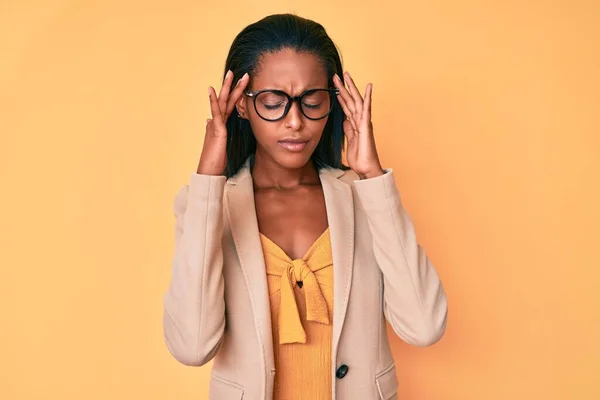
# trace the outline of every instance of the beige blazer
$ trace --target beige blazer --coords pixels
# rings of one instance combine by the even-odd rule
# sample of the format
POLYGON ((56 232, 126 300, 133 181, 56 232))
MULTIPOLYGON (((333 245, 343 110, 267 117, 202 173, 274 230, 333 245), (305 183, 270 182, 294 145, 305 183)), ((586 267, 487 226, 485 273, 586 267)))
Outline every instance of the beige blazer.
MULTIPOLYGON (((164 298, 164 334, 168 350, 181 364, 200 366, 214 359, 209 390, 210 400, 271 400, 275 373, 270 312, 266 273, 255 209, 252 178, 248 163, 234 178, 192 174, 189 183, 178 192, 173 206, 176 218, 175 239, 176 244, 170 285, 164 298)), ((398 381, 386 329, 386 319, 400 338, 416 346, 429 346, 441 338, 446 327, 447 305, 445 293, 437 273, 417 241, 411 220, 403 208, 392 170, 379 177, 362 180, 352 171, 329 169, 320 172, 332 244, 334 272, 334 300, 331 379, 334 399, 352 400, 397 399, 398 381)))

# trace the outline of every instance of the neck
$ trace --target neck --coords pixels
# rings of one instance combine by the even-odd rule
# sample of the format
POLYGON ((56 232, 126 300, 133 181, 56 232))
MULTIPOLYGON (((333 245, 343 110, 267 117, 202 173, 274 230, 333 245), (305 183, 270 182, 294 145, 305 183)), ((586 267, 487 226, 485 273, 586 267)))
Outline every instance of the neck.
POLYGON ((311 159, 303 166, 299 168, 286 168, 276 163, 272 158, 263 155, 258 150, 254 158, 254 164, 251 170, 255 189, 266 189, 273 188, 280 190, 292 189, 300 185, 320 184, 318 172, 311 159))

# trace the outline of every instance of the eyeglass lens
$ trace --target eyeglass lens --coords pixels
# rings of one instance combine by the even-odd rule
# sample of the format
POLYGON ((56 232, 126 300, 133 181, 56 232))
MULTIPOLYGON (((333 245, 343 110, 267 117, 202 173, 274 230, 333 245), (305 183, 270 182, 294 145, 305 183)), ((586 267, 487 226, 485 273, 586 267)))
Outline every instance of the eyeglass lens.
MULTIPOLYGON (((266 91, 257 95, 255 103, 257 113, 263 118, 269 120, 275 120, 280 118, 284 115, 285 111, 288 106, 289 98, 284 94, 276 92, 266 91)), ((331 104, 331 96, 329 92, 325 90, 308 91, 300 100, 301 109, 305 116, 312 119, 319 119, 324 117, 330 112, 331 104)))

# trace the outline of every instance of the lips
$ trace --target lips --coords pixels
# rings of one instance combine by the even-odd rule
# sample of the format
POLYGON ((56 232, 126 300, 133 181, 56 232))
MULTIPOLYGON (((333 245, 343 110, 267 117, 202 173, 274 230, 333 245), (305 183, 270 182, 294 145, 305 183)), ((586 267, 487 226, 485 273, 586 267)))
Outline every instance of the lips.
POLYGON ((308 141, 300 139, 285 139, 278 142, 284 148, 289 151, 294 152, 299 152, 303 150, 306 146, 308 142, 308 141))

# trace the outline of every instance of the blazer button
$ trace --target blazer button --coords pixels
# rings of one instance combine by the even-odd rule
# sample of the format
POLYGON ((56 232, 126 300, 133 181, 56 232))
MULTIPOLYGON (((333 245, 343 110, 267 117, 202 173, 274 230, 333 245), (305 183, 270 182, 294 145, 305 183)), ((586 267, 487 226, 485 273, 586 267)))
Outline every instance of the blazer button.
POLYGON ((345 377, 349 369, 347 365, 343 364, 337 369, 336 373, 336 377, 339 379, 341 379, 345 377))

